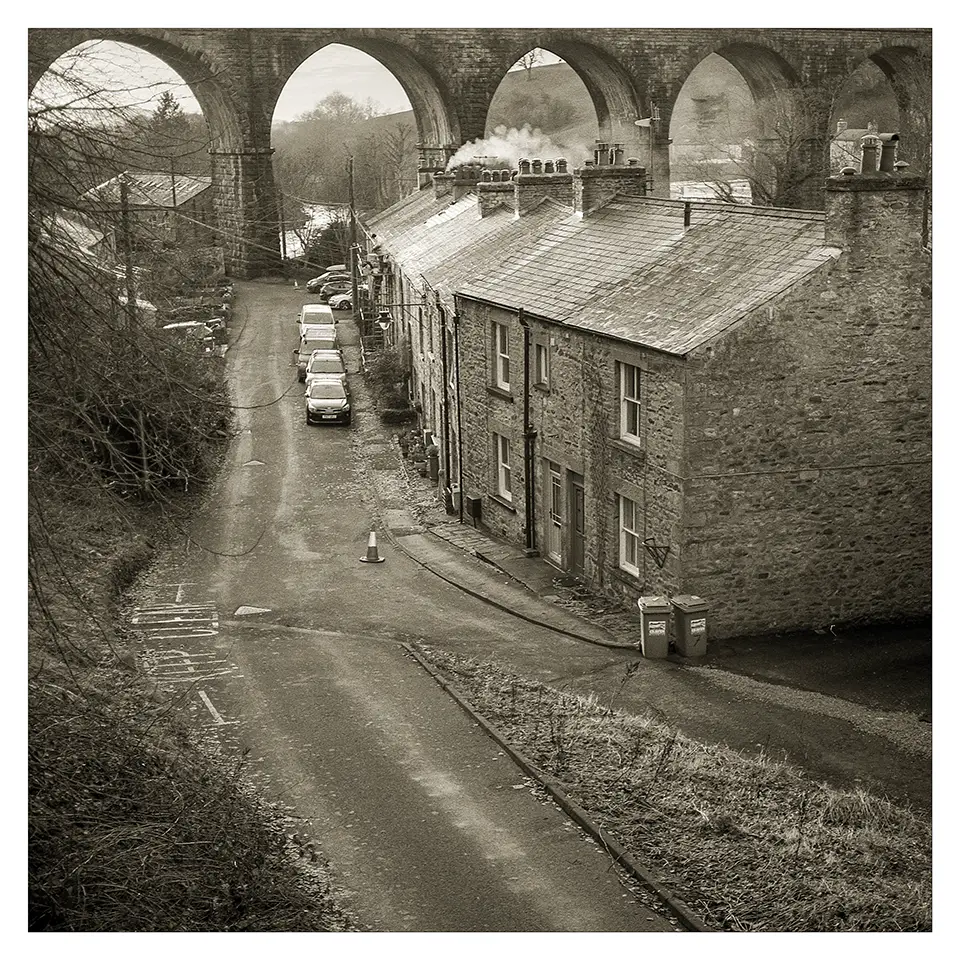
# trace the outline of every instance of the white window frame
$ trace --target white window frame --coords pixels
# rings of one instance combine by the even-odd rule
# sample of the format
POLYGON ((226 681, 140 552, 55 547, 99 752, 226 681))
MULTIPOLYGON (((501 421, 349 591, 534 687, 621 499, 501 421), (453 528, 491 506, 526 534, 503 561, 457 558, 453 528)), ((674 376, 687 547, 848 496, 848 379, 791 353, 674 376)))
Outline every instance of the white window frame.
POLYGON ((494 368, 494 383, 496 387, 506 392, 510 392, 509 327, 503 323, 493 321, 492 337, 494 368))
POLYGON ((639 509, 636 502, 620 494, 618 498, 619 554, 619 567, 635 576, 639 576, 639 564, 642 546, 638 520, 639 516, 639 509), (629 559, 632 552, 633 562, 629 559))
POLYGON ((493 434, 495 453, 495 458, 497 465, 497 495, 502 499, 508 502, 512 502, 512 475, 510 442, 509 438, 497 433, 493 434))
POLYGON ((641 396, 643 372, 640 367, 634 365, 620 362, 619 367, 620 422, 620 438, 628 442, 637 443, 642 442, 642 405, 641 396))
POLYGON ((549 341, 535 342, 535 384, 544 387, 549 388, 550 384, 550 368, 551 350, 549 341))

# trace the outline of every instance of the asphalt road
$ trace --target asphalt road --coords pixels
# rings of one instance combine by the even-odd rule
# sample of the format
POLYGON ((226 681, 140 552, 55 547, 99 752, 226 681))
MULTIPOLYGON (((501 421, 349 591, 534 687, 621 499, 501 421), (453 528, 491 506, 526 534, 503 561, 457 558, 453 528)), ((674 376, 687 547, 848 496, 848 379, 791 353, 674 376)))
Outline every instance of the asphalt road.
MULTIPOLYGON (((160 681, 188 690, 206 724, 233 747, 246 749, 266 793, 281 802, 325 855, 361 924, 373 931, 658 931, 677 929, 622 881, 606 856, 528 783, 515 765, 403 649, 402 640, 456 638, 487 649, 516 642, 518 622, 444 583, 398 552, 379 565, 360 564, 373 521, 372 494, 366 487, 355 428, 306 425, 301 390, 291 361, 303 293, 286 284, 245 284, 237 303, 228 367, 236 402, 238 431, 222 476, 185 540, 158 563, 137 602, 144 652, 160 681)), ((573 675, 603 668, 612 661, 609 653, 570 641, 560 651, 573 675)), ((352 324, 343 323, 344 339, 356 341, 352 324)), ((348 369, 356 369, 356 350, 348 347, 348 369)), ((535 642, 538 628, 524 623, 523 630, 535 642)))

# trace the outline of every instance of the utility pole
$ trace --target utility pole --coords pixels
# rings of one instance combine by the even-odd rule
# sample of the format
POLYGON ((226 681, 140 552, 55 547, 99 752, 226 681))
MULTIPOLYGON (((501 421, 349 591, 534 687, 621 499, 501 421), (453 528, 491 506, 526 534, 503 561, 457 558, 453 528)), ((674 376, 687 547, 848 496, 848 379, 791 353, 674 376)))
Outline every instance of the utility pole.
POLYGON ((282 260, 285 264, 287 257, 287 250, 283 196, 282 192, 278 190, 278 208, 280 227, 281 253, 282 260))
POLYGON ((361 336, 365 334, 362 310, 360 309, 357 272, 357 233, 354 188, 354 159, 351 155, 348 162, 349 184, 349 208, 350 212, 349 239, 350 258, 349 263, 351 278, 352 304, 354 313, 360 320, 359 324, 361 336))
POLYGON ((129 327, 133 328, 136 323, 136 305, 134 285, 132 238, 130 224, 128 198, 128 186, 125 172, 120 177, 120 197, 121 227, 125 267, 126 301, 126 310, 129 327))

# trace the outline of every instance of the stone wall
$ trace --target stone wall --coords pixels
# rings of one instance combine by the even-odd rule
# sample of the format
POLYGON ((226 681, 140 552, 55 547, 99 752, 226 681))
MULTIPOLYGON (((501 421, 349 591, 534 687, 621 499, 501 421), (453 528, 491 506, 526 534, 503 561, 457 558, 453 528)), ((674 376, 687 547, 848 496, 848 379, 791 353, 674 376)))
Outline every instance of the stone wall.
MULTIPOLYGON (((550 347, 550 386, 531 385, 530 416, 536 435, 534 465, 536 541, 541 554, 546 553, 549 462, 560 466, 563 479, 562 514, 569 517, 570 475, 583 478, 585 515, 584 577, 593 586, 630 602, 645 593, 677 592, 682 487, 678 473, 683 447, 683 363, 664 355, 531 318, 531 363, 537 342, 550 347), (651 538, 653 546, 670 548, 660 561, 655 551, 642 550, 639 560, 639 577, 620 569, 618 498, 627 496, 641 508, 642 539, 651 538), (642 445, 618 440, 620 421, 618 363, 629 363, 641 368, 642 445)), ((483 496, 482 523, 494 533, 518 543, 525 543, 526 506, 523 453, 523 336, 516 312, 461 299, 461 394, 464 448, 464 493, 483 496), (507 323, 510 333, 511 391, 508 396, 493 386, 491 322, 507 323), (496 496, 496 469, 492 433, 509 436, 513 453, 513 499, 508 505, 496 496)), ((560 566, 569 570, 572 561, 568 530, 564 529, 560 566)))
POLYGON ((756 311, 735 329, 690 357, 685 460, 686 502, 682 540, 682 592, 702 595, 711 602, 713 636, 922 617, 931 610, 931 318, 929 257, 918 243, 916 191, 898 190, 882 195, 893 202, 878 204, 878 194, 844 190, 829 217, 834 241, 845 248, 838 260, 770 306, 756 311))

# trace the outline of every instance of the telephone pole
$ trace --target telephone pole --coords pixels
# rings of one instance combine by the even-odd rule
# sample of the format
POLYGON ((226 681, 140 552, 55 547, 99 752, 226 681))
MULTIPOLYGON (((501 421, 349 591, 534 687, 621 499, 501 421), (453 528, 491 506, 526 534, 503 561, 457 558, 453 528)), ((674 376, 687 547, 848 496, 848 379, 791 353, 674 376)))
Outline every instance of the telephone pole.
POLYGON ((349 207, 350 213, 349 236, 349 246, 350 256, 349 263, 351 278, 351 300, 355 317, 358 317, 361 336, 365 334, 362 310, 360 309, 357 272, 357 233, 354 188, 354 159, 351 155, 348 162, 349 184, 349 207))

